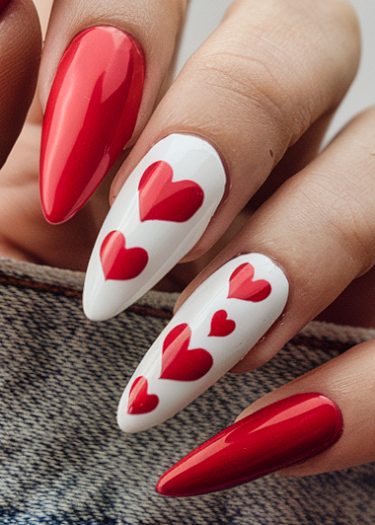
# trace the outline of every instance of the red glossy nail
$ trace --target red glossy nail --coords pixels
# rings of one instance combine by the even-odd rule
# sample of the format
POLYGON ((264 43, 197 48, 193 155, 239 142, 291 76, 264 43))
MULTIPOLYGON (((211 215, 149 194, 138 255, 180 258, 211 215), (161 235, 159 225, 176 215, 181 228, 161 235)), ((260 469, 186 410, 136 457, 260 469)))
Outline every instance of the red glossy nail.
POLYGON ((137 42, 131 36, 119 29, 108 26, 96 26, 84 30, 75 37, 65 52, 58 67, 48 101, 44 118, 41 149, 41 168, 40 187, 43 212, 48 222, 59 223, 68 220, 82 207, 108 172, 121 151, 131 137, 134 129, 142 96, 144 80, 144 61, 143 54, 137 42))
POLYGON ((340 410, 331 400, 317 393, 308 393, 295 395, 277 402, 246 417, 225 429, 198 447, 163 474, 158 483, 156 489, 160 494, 168 496, 191 496, 225 489, 254 479, 307 459, 323 451, 335 443, 342 433, 343 423, 340 410))

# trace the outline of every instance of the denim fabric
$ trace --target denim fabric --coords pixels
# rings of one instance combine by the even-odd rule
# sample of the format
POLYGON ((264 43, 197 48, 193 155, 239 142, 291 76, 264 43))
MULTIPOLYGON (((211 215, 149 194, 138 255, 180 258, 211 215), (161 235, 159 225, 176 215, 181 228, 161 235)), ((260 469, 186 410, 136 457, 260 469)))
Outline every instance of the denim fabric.
POLYGON ((198 400, 168 422, 147 432, 123 436, 116 426, 115 411, 123 388, 139 360, 171 314, 174 295, 153 292, 117 318, 101 323, 90 322, 83 316, 80 301, 82 274, 8 261, 0 260, 0 467, 0 523, 7 525, 170 525, 245 525, 352 525, 375 524, 375 464, 303 479, 284 479, 274 475, 222 493, 187 499, 166 499, 154 494, 154 484, 163 471, 192 448, 232 421, 242 408, 258 397, 326 361, 358 342, 374 337, 375 331, 312 323, 290 342, 273 361, 257 371, 244 375, 228 375, 198 400))

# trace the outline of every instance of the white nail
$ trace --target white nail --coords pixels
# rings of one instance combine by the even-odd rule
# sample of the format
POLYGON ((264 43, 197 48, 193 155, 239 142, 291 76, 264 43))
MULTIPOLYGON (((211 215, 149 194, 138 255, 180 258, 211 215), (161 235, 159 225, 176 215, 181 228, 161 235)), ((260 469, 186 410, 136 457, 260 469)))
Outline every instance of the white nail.
POLYGON ((287 301, 289 286, 283 271, 269 258, 260 254, 246 254, 232 259, 214 273, 198 287, 182 306, 151 347, 134 373, 124 392, 119 405, 117 418, 120 428, 127 432, 141 431, 161 423, 178 412, 213 384, 245 356, 281 314, 287 301))
POLYGON ((218 154, 211 144, 199 137, 186 134, 172 134, 163 139, 151 148, 126 181, 107 216, 100 231, 89 262, 84 288, 83 303, 85 313, 91 320, 104 320, 116 315, 133 303, 151 288, 183 258, 199 240, 207 227, 224 194, 226 182, 225 170, 218 154))

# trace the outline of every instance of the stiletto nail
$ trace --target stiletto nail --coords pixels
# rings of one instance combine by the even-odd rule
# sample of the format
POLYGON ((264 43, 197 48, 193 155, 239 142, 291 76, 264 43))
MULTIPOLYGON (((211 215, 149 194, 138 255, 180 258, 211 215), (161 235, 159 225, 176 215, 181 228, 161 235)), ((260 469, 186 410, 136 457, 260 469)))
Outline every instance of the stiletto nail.
POLYGON ((137 432, 161 423, 178 412, 212 385, 248 353, 281 314, 286 304, 288 293, 288 282, 280 267, 269 258, 260 254, 246 254, 232 259, 220 268, 201 284, 185 302, 145 355, 126 388, 121 399, 118 410, 118 422, 121 429, 127 432, 137 432), (151 409, 141 414, 135 414, 129 410, 130 393, 134 404, 134 384, 140 376, 147 379, 150 391, 158 397, 158 403, 151 409))
POLYGON ((240 420, 222 431, 198 447, 177 463, 161 476, 156 488, 157 492, 166 496, 192 496, 225 489, 250 481, 270 473, 303 461, 322 452, 334 444, 341 436, 343 425, 342 416, 338 407, 328 398, 316 393, 297 394, 272 404, 240 420))
POLYGON ((185 134, 171 134, 153 146, 128 178, 117 197, 101 229, 89 263, 84 287, 83 304, 86 315, 93 320, 107 319, 121 312, 156 284, 198 241, 223 197, 226 181, 225 170, 217 152, 208 142, 196 136, 185 134))
POLYGON ((66 50, 59 64, 50 93, 44 117, 41 150, 41 170, 40 185, 42 208, 48 222, 59 223, 68 220, 83 206, 105 176, 124 147, 131 137, 135 126, 143 90, 144 76, 144 58, 138 43, 128 34, 117 28, 108 26, 95 26, 82 31, 72 41, 66 50))

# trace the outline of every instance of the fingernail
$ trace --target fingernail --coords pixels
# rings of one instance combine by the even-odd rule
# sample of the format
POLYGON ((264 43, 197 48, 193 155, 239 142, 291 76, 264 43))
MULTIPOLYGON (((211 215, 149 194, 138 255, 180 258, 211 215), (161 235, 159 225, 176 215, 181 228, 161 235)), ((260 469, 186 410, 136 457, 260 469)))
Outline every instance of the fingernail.
POLYGON ((224 167, 216 150, 206 141, 199 137, 186 134, 171 134, 152 147, 128 178, 114 202, 100 232, 89 263, 84 287, 83 304, 86 315, 93 320, 104 320, 117 314, 134 302, 166 275, 196 243, 202 235, 224 194, 226 179, 224 167))
POLYGON ((303 461, 322 452, 334 444, 341 436, 343 425, 341 412, 335 404, 325 396, 315 393, 307 393, 294 395, 277 402, 250 415, 223 430, 195 449, 164 473, 159 480, 156 489, 162 495, 175 497, 199 495, 229 488, 255 479, 270 473, 303 461))
POLYGON ((112 166, 119 154, 131 137, 135 126, 142 96, 144 79, 144 58, 138 43, 128 34, 114 27, 106 26, 95 26, 84 30, 75 37, 66 50, 59 64, 49 96, 43 122, 41 153, 41 172, 40 185, 42 208, 48 222, 59 223, 68 220, 84 205, 112 166))
POLYGON ((218 380, 239 361, 241 360, 270 327, 283 311, 288 295, 288 281, 279 266, 266 256, 259 254, 246 254, 232 259, 220 268, 201 284, 185 302, 151 347, 139 365, 123 394, 118 409, 118 421, 120 428, 126 432, 137 432, 161 423, 182 409, 218 380), (134 394, 134 384, 140 376, 147 380, 149 393, 158 397, 158 403, 150 410, 141 414, 134 414, 129 408, 129 402, 137 403, 134 394))

